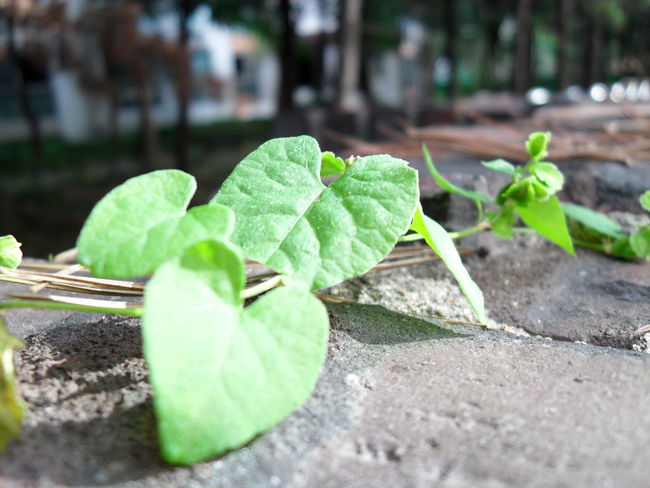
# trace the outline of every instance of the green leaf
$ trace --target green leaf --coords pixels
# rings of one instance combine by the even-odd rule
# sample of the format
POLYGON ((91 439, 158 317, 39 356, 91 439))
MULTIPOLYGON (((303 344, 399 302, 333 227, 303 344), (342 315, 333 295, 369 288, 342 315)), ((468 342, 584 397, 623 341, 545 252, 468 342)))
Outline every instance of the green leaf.
POLYGON ((556 165, 546 162, 536 162, 530 166, 530 171, 542 182, 551 189, 553 193, 561 190, 564 184, 564 177, 556 165))
POLYGON ((562 203, 561 206, 565 215, 594 230, 604 235, 616 238, 623 235, 623 230, 619 225, 608 217, 600 213, 580 205, 567 203, 562 203))
POLYGON ((506 202, 507 198, 507 195, 511 188, 513 187, 514 183, 509 183, 500 189, 496 198, 496 204, 498 205, 502 205, 506 202))
POLYGON ((575 256, 575 254, 572 243, 566 224, 565 217, 557 197, 551 196, 547 201, 535 201, 529 202, 527 206, 516 205, 516 211, 524 223, 529 227, 533 228, 541 235, 545 237, 567 251, 571 255, 575 256))
POLYGON ((14 236, 10 235, 0 237, 0 266, 13 269, 19 265, 22 259, 21 243, 18 243, 14 236))
POLYGON ((629 260, 634 259, 638 257, 637 253, 633 250, 630 244, 630 235, 623 235, 615 240, 611 248, 611 254, 616 257, 629 260))
POLYGON ((490 197, 479 192, 464 189, 459 187, 444 179, 440 173, 438 172, 433 163, 430 155, 425 145, 423 144, 422 148, 426 164, 430 172, 441 188, 450 193, 461 195, 469 199, 481 201, 483 202, 494 203, 494 200, 490 197))
POLYGON ((525 144, 528 152, 532 160, 537 160, 545 158, 548 154, 546 150, 547 145, 551 138, 551 132, 542 133, 544 132, 536 132, 531 134, 525 144))
POLYGON ((240 447, 281 421, 310 395, 325 358, 328 335, 328 316, 323 304, 305 289, 283 287, 268 293, 244 310, 239 294, 245 281, 244 262, 237 251, 224 242, 206 241, 195 245, 157 270, 145 290, 143 329, 145 357, 149 367, 162 454, 168 463, 188 465, 240 447))
POLYGON ((422 236, 430 247, 438 254, 459 283, 460 287, 481 323, 485 323, 484 299, 481 290, 471 278, 464 266, 453 242, 446 231, 439 224, 422 213, 422 209, 419 205, 413 218, 413 222, 410 229, 416 232, 422 236))
POLYGON ((505 173, 515 176, 517 173, 516 167, 512 164, 502 159, 499 159, 488 162, 482 162, 482 165, 494 171, 505 173))
POLYGON ((491 212, 487 215, 489 220, 492 217, 496 217, 495 220, 491 221, 491 229, 493 233, 502 239, 511 240, 512 238, 512 232, 511 230, 516 221, 516 217, 512 208, 505 208, 499 211, 491 212))
POLYGON ((177 170, 163 170, 132 178, 106 195, 94 208, 81 231, 77 244, 79 250, 78 259, 81 264, 90 268, 95 276, 126 278, 150 274, 159 266, 194 243, 211 238, 227 238, 233 230, 234 216, 230 210, 222 206, 198 206, 186 213, 186 209, 196 188, 196 182, 192 176, 177 170))
POLYGON ((530 177, 528 177, 518 183, 513 184, 502 194, 506 199, 510 199, 515 202, 519 206, 526 206, 535 200, 535 190, 530 177))
POLYGON ((24 346, 22 342, 16 337, 7 332, 3 319, 0 316, 0 451, 4 451, 12 438, 16 438, 20 436, 22 429, 22 424, 25 414, 24 406, 22 402, 16 394, 14 384, 14 374, 13 351, 24 346))
POLYGON ((631 248, 637 256, 650 260, 650 228, 646 227, 631 234, 629 238, 629 243, 631 248))
POLYGON ((650 189, 642 194, 639 200, 641 205, 643 209, 650 212, 650 189))
POLYGON ((320 176, 324 178, 332 177, 339 174, 343 173, 346 169, 346 165, 342 158, 335 156, 333 152, 322 152, 321 163, 320 176))
POLYGON ((531 182, 534 194, 536 200, 542 201, 547 199, 551 194, 556 192, 550 190, 546 185, 540 182, 535 180, 531 180, 531 182))
POLYGON ((364 157, 357 160, 335 181, 326 188, 319 180, 321 153, 315 138, 304 136, 272 140, 262 145, 238 165, 212 201, 232 208, 237 216, 232 241, 242 249, 246 257, 265 264, 288 276, 284 283, 295 282, 312 289, 330 286, 368 271, 392 250, 398 238, 406 232, 419 199, 417 172, 404 161, 385 155, 364 157))

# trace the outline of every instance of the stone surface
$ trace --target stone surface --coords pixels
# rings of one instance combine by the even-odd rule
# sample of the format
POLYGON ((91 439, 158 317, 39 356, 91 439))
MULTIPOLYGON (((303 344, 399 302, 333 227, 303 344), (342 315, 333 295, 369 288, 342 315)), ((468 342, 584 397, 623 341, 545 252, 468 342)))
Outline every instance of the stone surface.
POLYGON ((434 320, 400 314, 376 305, 329 304, 332 327, 327 360, 313 396, 279 426, 258 438, 245 448, 187 469, 164 466, 157 455, 155 424, 146 367, 142 358, 139 320, 108 316, 85 324, 60 323, 27 338, 27 348, 16 353, 19 390, 31 409, 23 433, 0 458, 0 485, 10 487, 37 486, 209 486, 240 487, 257 486, 324 487, 429 486, 456 487, 485 486, 640 486, 650 474, 650 468, 642 454, 650 448, 650 355, 523 336, 465 326, 447 326, 434 320))
POLYGON ((518 235, 512 242, 500 241, 486 233, 478 242, 491 250, 485 259, 471 257, 466 260, 471 274, 484 293, 487 309, 494 320, 524 329, 530 333, 560 340, 581 341, 629 350, 638 339, 634 334, 635 330, 650 323, 650 264, 641 260, 630 262, 616 260, 596 252, 578 248, 576 259, 537 235, 518 235))

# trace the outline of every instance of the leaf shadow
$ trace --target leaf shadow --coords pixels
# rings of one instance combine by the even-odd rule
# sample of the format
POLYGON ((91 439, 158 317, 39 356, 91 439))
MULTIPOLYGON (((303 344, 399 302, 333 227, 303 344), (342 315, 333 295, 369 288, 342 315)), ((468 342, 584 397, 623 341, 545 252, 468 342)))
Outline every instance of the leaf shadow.
POLYGON ((445 323, 433 317, 421 318, 390 310, 380 305, 372 305, 356 303, 337 303, 327 302, 326 306, 330 315, 331 328, 341 330, 348 333, 354 339, 365 344, 386 345, 417 342, 467 336, 456 332, 447 327, 445 323))
POLYGON ((20 438, 13 440, 0 458, 0 480, 19 480, 27 484, 47 482, 69 486, 101 486, 141 479, 173 469, 164 464, 159 455, 156 425, 150 386, 147 382, 148 372, 144 363, 139 320, 108 316, 98 322, 54 327, 25 338, 26 347, 16 352, 17 389, 30 409, 20 438))

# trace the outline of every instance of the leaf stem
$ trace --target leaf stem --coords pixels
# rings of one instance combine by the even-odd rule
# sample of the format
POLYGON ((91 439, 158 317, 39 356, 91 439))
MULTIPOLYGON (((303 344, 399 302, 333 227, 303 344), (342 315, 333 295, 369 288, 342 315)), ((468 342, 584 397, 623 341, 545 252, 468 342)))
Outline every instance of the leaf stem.
POLYGON ((490 228, 491 226, 491 222, 487 220, 479 222, 479 224, 473 227, 457 232, 449 232, 448 234, 451 239, 456 239, 461 238, 474 233, 481 232, 490 228))
POLYGON ((483 230, 480 225, 479 225, 457 232, 450 232, 448 233, 450 238, 452 239, 456 239, 464 237, 483 230))
POLYGON ((241 298, 245 299, 253 297, 278 286, 282 284, 282 275, 278 275, 268 280, 243 290, 241 293, 241 298))
POLYGON ((478 214, 477 225, 479 225, 483 220, 484 215, 483 206, 480 200, 475 200, 475 202, 477 206, 478 214))
POLYGON ((422 240, 424 239, 424 237, 417 233, 413 233, 413 234, 404 235, 398 238, 398 242, 409 242, 413 241, 422 240))
POLYGON ((83 305, 43 300, 29 300, 13 300, 0 302, 0 310, 12 308, 41 308, 67 310, 113 314, 140 317, 143 315, 144 311, 142 307, 130 308, 100 307, 102 306, 83 305))

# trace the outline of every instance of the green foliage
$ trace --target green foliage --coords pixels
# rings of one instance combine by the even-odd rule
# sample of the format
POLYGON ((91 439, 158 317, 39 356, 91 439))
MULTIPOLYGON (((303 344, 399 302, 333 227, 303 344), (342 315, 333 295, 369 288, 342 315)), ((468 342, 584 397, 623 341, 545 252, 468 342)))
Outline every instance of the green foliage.
POLYGON ((333 285, 368 271, 392 250, 398 239, 408 228, 418 202, 419 194, 416 171, 408 167, 406 162, 386 155, 365 157, 358 160, 327 188, 320 181, 321 152, 314 138, 304 136, 300 137, 270 140, 241 162, 226 181, 212 202, 230 207, 237 215, 232 241, 242 249, 244 256, 265 264, 286 276, 285 282, 299 283, 312 290, 333 285))
POLYGON ((470 199, 483 202, 491 203, 495 202, 492 198, 479 192, 464 189, 459 187, 444 179, 436 169, 426 146, 423 144, 422 148, 426 164, 433 177, 444 190, 450 193, 458 194, 470 199))
POLYGON ((650 226, 640 226, 630 234, 626 234, 618 224, 604 215, 579 205, 571 204, 562 204, 563 211, 569 219, 569 228, 572 239, 579 245, 597 250, 621 259, 634 259, 640 257, 650 260, 650 226))
MULTIPOLYGON (((486 167, 492 170, 512 175, 512 181, 500 189, 494 201, 487 197, 483 201, 495 203, 501 207, 497 210, 488 211, 485 215, 485 221, 480 221, 475 230, 491 229, 496 236, 505 239, 512 239, 512 228, 516 222, 515 212, 526 225, 532 228, 540 234, 564 249, 570 254, 574 255, 573 246, 562 209, 558 200, 554 195, 563 188, 564 176, 554 164, 538 160, 547 157, 547 146, 551 138, 551 133, 532 133, 526 143, 526 147, 531 159, 524 167, 517 167, 502 159, 481 163, 486 167)), ((445 190, 474 199, 473 192, 461 191, 442 179, 436 170, 425 147, 424 149, 425 160, 433 176, 445 190)), ((479 212, 479 220, 484 217, 479 212)))
POLYGON ((643 209, 650 212, 650 189, 643 194, 641 196, 639 200, 641 205, 643 209))
MULTIPOLYGON (((632 248, 630 242, 630 235, 625 235, 616 239, 611 246, 609 253, 616 257, 624 259, 633 259, 637 257, 636 252, 632 248)), ((606 246, 605 251, 607 252, 608 248, 606 246)))
POLYGON ((536 162, 530 165, 530 172, 537 177, 540 182, 554 192, 560 191, 564 184, 564 176, 554 164, 546 162, 536 162))
POLYGON ((445 230, 436 222, 423 214, 419 205, 413 218, 413 222, 410 229, 420 234, 441 258, 445 264, 455 277, 481 323, 485 323, 484 301, 482 292, 469 275, 462 263, 452 240, 445 230))
POLYGON ((525 144, 527 151, 530 156, 531 160, 537 161, 545 158, 548 154, 546 149, 549 142, 551 138, 551 133, 549 132, 544 133, 542 132, 531 133, 525 144))
POLYGON ((20 248, 21 244, 17 242, 14 236, 10 235, 0 237, 0 266, 13 269, 19 265, 22 259, 22 252, 20 248))
POLYGON ((623 235, 623 230, 618 224, 606 216, 583 206, 575 204, 563 203, 562 208, 565 216, 569 217, 605 236, 616 238, 623 235))
POLYGON ((534 202, 536 198, 543 198, 547 196, 547 194, 543 195, 538 195, 532 179, 530 177, 524 179, 521 181, 511 184, 506 191, 501 194, 504 202, 511 200, 521 207, 526 207, 529 203, 534 202))
POLYGON ((493 233, 502 239, 511 240, 512 238, 512 228, 516 221, 516 217, 514 213, 514 210, 511 206, 497 211, 489 212, 485 215, 491 223, 491 229, 493 233))
POLYGON ((342 173, 346 170, 346 165, 342 158, 334 156, 334 153, 328 151, 322 153, 320 176, 324 178, 332 177, 342 173))
POLYGON ((234 217, 229 209, 221 206, 203 206, 195 208, 186 213, 187 206, 196 189, 196 182, 192 176, 177 170, 163 170, 133 178, 109 193, 96 205, 85 224, 78 239, 79 262, 91 269, 96 276, 126 278, 141 276, 152 273, 160 265, 181 252, 191 244, 211 238, 227 238, 233 230, 234 217))
POLYGON ((4 322, 0 315, 0 451, 5 450, 10 440, 20 436, 22 430, 21 426, 25 413, 24 407, 21 401, 16 394, 14 386, 14 377, 13 354, 14 349, 23 348, 23 343, 16 337, 7 332, 4 322))
POLYGON ((325 357, 328 334, 328 317, 324 306, 306 290, 287 286, 269 293, 244 310, 240 295, 245 279, 244 263, 238 252, 225 242, 208 241, 195 244, 182 255, 161 266, 147 286, 143 323, 144 351, 151 373, 151 382, 155 392, 154 401, 163 456, 169 463, 187 465, 241 446, 280 421, 310 395, 325 357))
MULTIPOLYGON (((130 277, 154 273, 145 290, 144 308, 123 309, 120 313, 143 316, 144 353, 149 367, 162 454, 168 463, 187 465, 238 447, 279 422, 310 395, 325 357, 328 331, 327 310, 310 292, 366 272, 386 256, 409 227, 422 235, 452 271, 481 322, 485 320, 483 295, 463 266, 449 234, 419 210, 418 174, 406 162, 384 155, 343 160, 330 153, 322 153, 313 137, 269 140, 240 163, 211 204, 185 211, 197 185, 193 177, 177 170, 159 171, 133 178, 106 195, 92 211, 78 239, 79 261, 99 276, 130 277), (275 268, 281 275, 246 291, 245 256, 275 268), (244 300, 282 283, 285 287, 269 292, 244 310, 244 300), (325 188, 319 177, 342 173, 337 180, 325 188)), ((7 399, 8 414, 0 411, 5 426, 0 435, 15 436, 20 423, 19 413, 7 399)), ((101 311, 99 306, 56 303, 57 307, 101 311)), ((3 367, 10 372, 11 358, 4 354, 3 367)), ((7 379, 4 390, 13 398, 7 379)))
POLYGON ((482 162, 482 165, 494 171, 501 172, 514 176, 518 174, 517 167, 510 163, 502 159, 499 159, 488 162, 482 162))
POLYGON ((553 196, 544 201, 532 201, 526 206, 516 205, 516 211, 526 225, 534 229, 540 234, 556 244, 565 250, 570 254, 575 256, 572 242, 568 232, 564 215, 557 197, 553 196))
POLYGON ((630 247, 634 252, 638 256, 650 261, 650 228, 644 227, 639 230, 631 234, 629 238, 629 243, 630 247))

